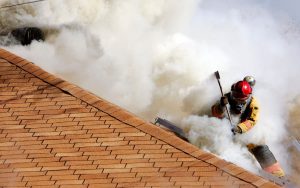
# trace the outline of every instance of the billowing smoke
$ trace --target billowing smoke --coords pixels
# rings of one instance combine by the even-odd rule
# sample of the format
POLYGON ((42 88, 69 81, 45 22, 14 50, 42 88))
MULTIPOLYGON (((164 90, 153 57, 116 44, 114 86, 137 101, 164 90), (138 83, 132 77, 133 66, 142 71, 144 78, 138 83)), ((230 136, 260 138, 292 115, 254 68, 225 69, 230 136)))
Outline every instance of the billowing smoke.
MULTIPOLYGON (((258 173, 259 165, 245 147, 246 143, 267 144, 290 177, 300 172, 296 165, 298 152, 286 146, 291 136, 291 130, 299 129, 300 86, 297 82, 300 68, 299 28, 300 18, 294 17, 295 1, 245 1, 188 0, 184 1, 162 0, 91 0, 87 1, 77 0, 49 0, 38 3, 3 9, 0 13, 1 32, 5 35, 0 37, 3 47, 32 61, 46 70, 59 76, 127 109, 149 121, 153 121, 156 116, 160 116, 176 123, 186 131, 191 142, 205 150, 210 151, 249 170, 258 173), (217 82, 213 75, 215 70, 219 70, 224 91, 228 92, 231 84, 248 75, 255 76, 257 83, 253 91, 260 104, 261 113, 258 125, 245 135, 232 136, 228 119, 221 120, 210 117, 210 106, 221 97, 217 82), (4 34, 13 28, 24 26, 40 27, 46 34, 46 42, 34 42, 28 46, 16 45, 17 41, 11 41, 11 36, 4 34)), ((2 2, 2 5, 24 2, 15 0, 2 2)))

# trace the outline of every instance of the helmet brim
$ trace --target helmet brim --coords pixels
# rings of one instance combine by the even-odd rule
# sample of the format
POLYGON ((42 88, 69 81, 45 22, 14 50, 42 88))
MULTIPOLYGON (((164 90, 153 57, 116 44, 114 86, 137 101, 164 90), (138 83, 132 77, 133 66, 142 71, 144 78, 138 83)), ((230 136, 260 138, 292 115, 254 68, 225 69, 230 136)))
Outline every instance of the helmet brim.
POLYGON ((250 96, 251 95, 244 95, 244 94, 233 91, 232 90, 232 95, 233 99, 234 99, 242 101, 246 101, 250 96))

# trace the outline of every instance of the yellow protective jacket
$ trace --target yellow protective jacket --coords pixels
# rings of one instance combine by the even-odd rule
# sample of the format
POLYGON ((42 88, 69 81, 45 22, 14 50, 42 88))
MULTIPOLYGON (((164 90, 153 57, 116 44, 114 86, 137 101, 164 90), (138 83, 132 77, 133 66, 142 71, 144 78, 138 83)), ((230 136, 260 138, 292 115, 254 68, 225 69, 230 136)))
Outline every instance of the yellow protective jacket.
MULTIPOLYGON (((237 126, 242 130, 242 133, 244 133, 248 131, 253 127, 254 127, 258 119, 259 113, 259 109, 257 101, 254 97, 251 96, 250 101, 245 105, 247 105, 240 116, 240 121, 237 126)), ((225 117, 225 107, 222 107, 220 103, 221 102, 218 102, 212 106, 211 111, 212 109, 212 114, 214 117, 223 118, 225 117)), ((231 103, 229 99, 229 106, 230 104, 231 103)), ((226 95, 230 96, 227 94, 226 94, 226 95)))

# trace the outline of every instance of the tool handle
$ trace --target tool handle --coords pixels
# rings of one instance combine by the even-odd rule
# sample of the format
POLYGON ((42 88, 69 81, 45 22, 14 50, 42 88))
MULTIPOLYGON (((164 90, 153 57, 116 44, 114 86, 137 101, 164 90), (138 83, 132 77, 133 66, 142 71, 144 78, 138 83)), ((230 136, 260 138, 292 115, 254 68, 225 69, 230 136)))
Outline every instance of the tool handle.
MULTIPOLYGON (((217 71, 214 73, 216 78, 218 82, 219 87, 221 92, 222 97, 224 97, 224 95, 222 87, 220 81, 220 75, 218 71, 217 71)), ((230 123, 232 128, 234 128, 234 127, 230 113, 228 108, 226 104, 225 107, 230 123)))

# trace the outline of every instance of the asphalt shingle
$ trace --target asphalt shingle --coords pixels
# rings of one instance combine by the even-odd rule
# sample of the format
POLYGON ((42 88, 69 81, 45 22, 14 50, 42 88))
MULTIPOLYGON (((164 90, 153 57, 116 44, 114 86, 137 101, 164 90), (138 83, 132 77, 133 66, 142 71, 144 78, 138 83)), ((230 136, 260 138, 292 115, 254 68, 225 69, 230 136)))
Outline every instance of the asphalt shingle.
POLYGON ((38 188, 55 187, 60 188, 125 187, 200 187, 204 188, 223 187, 280 187, 214 155, 203 151, 177 137, 173 134, 141 119, 135 115, 77 86, 48 73, 32 63, 0 48, 0 187, 25 187, 38 188))

